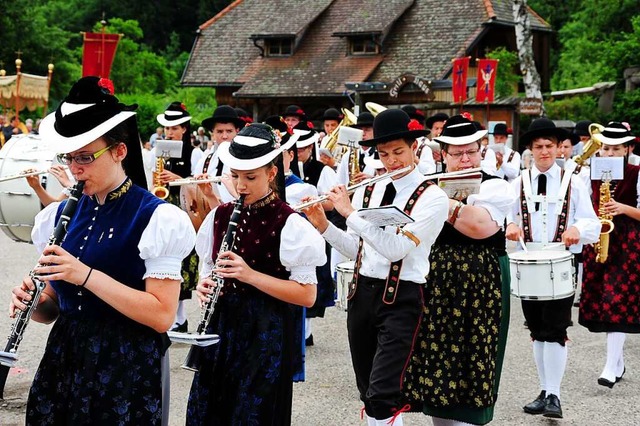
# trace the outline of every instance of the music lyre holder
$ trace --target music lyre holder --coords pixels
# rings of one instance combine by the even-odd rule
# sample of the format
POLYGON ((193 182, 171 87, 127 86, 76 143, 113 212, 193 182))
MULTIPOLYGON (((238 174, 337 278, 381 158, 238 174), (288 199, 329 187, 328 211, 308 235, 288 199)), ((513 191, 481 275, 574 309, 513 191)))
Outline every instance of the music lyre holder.
POLYGON ((183 141, 169 140, 157 140, 155 149, 156 157, 161 157, 165 159, 170 158, 181 158, 182 152, 183 141))

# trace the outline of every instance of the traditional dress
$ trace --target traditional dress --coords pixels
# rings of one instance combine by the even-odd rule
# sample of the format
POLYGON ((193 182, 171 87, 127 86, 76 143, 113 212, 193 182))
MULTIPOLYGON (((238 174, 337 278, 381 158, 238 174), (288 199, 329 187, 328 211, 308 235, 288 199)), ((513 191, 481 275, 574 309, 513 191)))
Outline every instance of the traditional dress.
MULTIPOLYGON (((291 421, 292 381, 294 372, 301 363, 299 347, 302 343, 302 333, 295 330, 302 322, 302 308, 284 302, 241 282, 226 280, 223 292, 218 301, 208 331, 220 334, 221 341, 217 344, 204 349, 201 370, 195 375, 190 394, 187 415, 187 425, 226 425, 247 424, 289 425, 291 421)), ((289 279, 302 283, 316 283, 315 267, 326 262, 323 240, 308 222, 273 194, 243 209, 239 220, 234 249, 252 269, 282 279, 289 279)), ((205 276, 211 273, 233 208, 232 204, 223 204, 209 214, 198 232, 196 248, 204 262, 201 274, 205 276)))
POLYGON ((486 239, 474 239, 464 235, 447 222, 432 248, 430 259, 431 266, 425 289, 425 303, 414 350, 404 377, 405 393, 410 400, 417 401, 416 408, 431 416, 458 420, 475 424, 485 424, 492 420, 506 340, 509 316, 509 280, 501 279, 505 268, 508 274, 508 261, 501 263, 501 258, 506 258, 504 221, 516 197, 506 181, 484 174, 479 195, 471 195, 466 203, 487 209, 493 218, 502 228, 486 239))
MULTIPOLYGON (((162 403, 162 360, 169 343, 165 333, 159 333, 126 317, 87 290, 65 282, 51 281, 58 298, 60 314, 51 331, 43 358, 34 379, 27 406, 27 425, 85 424, 98 425, 160 425, 165 407, 162 403)), ((180 280, 180 263, 191 250, 195 241, 195 234, 188 216, 174 206, 160 200, 127 179, 120 187, 110 193, 102 206, 94 198, 85 196, 80 199, 62 247, 90 267, 105 273, 126 286, 145 291, 145 278, 152 278, 180 280)), ((32 237, 39 251, 43 250, 65 202, 52 204, 37 215, 32 237)))

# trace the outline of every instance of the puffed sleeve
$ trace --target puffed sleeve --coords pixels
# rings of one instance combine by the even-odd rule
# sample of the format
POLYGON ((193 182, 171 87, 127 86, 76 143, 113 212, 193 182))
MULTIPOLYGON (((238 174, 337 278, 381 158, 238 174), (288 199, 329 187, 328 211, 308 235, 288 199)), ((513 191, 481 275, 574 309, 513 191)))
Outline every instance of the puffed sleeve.
POLYGON ((509 214, 517 198, 517 196, 511 184, 502 179, 490 179, 481 183, 479 194, 473 194, 468 197, 467 204, 483 208, 488 211, 494 221, 501 227, 503 226, 505 219, 509 214))
POLYGON ((290 273, 290 279, 301 284, 317 284, 316 267, 324 265, 327 261, 325 251, 325 244, 324 240, 317 230, 306 220, 301 216, 297 214, 292 214, 288 217, 281 233, 280 254, 280 259, 282 264, 290 273))
POLYGON ((38 213, 35 218, 31 234, 31 238, 34 245, 38 251, 38 253, 42 253, 47 244, 55 226, 56 215, 61 202, 55 202, 50 204, 38 213))
POLYGON ((202 277, 209 276, 214 267, 213 256, 213 243, 214 219, 217 208, 215 208, 206 216, 198 231, 196 239, 195 248, 201 262, 199 274, 202 277))
POLYGON ((182 281, 181 268, 182 261, 193 249, 196 237, 195 231, 188 215, 177 207, 168 203, 157 206, 147 226, 143 232, 138 246, 140 256, 145 262, 146 271, 142 279, 153 278, 177 280, 182 281))

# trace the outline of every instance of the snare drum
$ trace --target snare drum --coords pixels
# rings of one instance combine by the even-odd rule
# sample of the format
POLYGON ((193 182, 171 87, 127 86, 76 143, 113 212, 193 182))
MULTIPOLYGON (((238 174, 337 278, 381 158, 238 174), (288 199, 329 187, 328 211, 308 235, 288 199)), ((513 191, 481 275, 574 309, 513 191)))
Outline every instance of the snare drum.
POLYGON ((337 279, 337 301, 336 305, 340 308, 346 311, 347 309, 347 296, 349 292, 349 286, 353 278, 354 273, 354 269, 355 261, 349 261, 347 262, 343 262, 336 265, 337 279))
MULTIPOLYGON (((24 242, 31 242, 31 232, 36 214, 41 210, 42 206, 34 191, 28 184, 24 177, 0 182, 0 227, 12 240, 24 242)), ((41 139, 39 135, 30 134, 13 136, 3 147, 0 151, 0 178, 18 174, 27 169, 46 170, 51 167, 55 154, 48 143, 41 139)), ((48 174, 42 174, 40 177, 43 187, 54 196, 60 194, 62 187, 56 178, 48 174)))
POLYGON ((529 300, 547 300, 560 299, 572 296, 575 292, 575 272, 572 253, 568 251, 540 250, 526 252, 522 251, 509 254, 511 281, 511 293, 518 298, 529 300))

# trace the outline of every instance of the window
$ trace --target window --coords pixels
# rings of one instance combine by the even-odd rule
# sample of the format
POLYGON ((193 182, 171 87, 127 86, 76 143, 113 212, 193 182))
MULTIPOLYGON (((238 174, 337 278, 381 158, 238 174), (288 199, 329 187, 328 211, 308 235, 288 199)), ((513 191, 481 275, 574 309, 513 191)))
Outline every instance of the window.
POLYGON ((265 40, 265 48, 266 56, 272 57, 277 56, 291 56, 293 49, 293 39, 289 38, 283 38, 281 39, 271 39, 265 40))
POLYGON ((377 38, 374 36, 360 36, 356 37, 351 37, 349 43, 350 47, 349 54, 354 55, 374 55, 380 53, 379 45, 377 43, 377 38))

